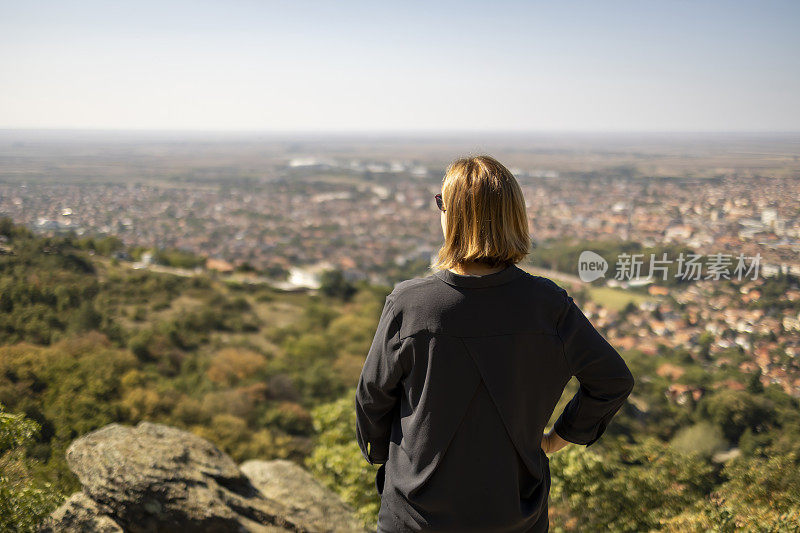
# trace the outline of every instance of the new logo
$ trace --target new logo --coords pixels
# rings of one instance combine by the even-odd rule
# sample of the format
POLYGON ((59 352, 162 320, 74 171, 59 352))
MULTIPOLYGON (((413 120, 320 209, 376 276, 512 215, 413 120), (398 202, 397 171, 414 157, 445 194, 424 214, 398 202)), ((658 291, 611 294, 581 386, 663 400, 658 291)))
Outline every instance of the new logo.
POLYGON ((608 263, 604 258, 595 252, 586 250, 580 254, 578 262, 578 274, 581 281, 588 283, 596 280, 604 276, 608 269, 608 263))

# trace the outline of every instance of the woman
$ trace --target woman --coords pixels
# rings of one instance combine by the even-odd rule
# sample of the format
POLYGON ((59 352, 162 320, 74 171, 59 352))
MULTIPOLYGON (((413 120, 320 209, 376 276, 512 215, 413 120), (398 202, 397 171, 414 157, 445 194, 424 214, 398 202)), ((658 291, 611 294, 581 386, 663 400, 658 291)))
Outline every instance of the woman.
POLYGON ((569 443, 590 445, 598 439, 631 392, 634 380, 625 362, 589 322, 565 291, 546 278, 531 275, 515 265, 529 253, 530 243, 524 197, 513 175, 491 156, 462 158, 447 167, 441 195, 436 195, 444 237, 433 275, 399 282, 387 298, 361 374, 356 394, 357 440, 367 462, 381 465, 375 482, 381 498, 377 532, 540 532, 548 530, 549 460, 547 456, 569 443), (581 385, 548 434, 543 431, 570 376, 576 376, 581 385))

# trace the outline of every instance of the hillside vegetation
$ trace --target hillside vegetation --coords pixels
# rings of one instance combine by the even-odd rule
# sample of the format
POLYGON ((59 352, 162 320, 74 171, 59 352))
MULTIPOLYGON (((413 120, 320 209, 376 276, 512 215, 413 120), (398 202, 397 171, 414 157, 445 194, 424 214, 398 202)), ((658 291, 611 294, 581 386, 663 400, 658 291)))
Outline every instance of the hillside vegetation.
MULTIPOLYGON (((119 240, 37 236, 5 219, 0 222, 3 243, 0 270, 0 531, 28 531, 80 485, 65 463, 64 450, 75 438, 114 422, 133 425, 145 420, 172 425, 210 440, 237 461, 286 458, 302 464, 355 507, 365 524, 374 526, 379 502, 374 490, 374 469, 365 462, 354 440, 353 391, 389 288, 357 284, 342 289, 342 278, 329 277, 332 289, 311 293, 279 291, 263 285, 236 284, 208 275, 184 277, 133 269, 113 258, 119 240)), ((800 404, 780 388, 751 380, 747 390, 710 387, 736 370, 713 376, 684 354, 667 350, 655 358, 633 351, 623 353, 637 379, 636 389, 601 441, 589 448, 572 446, 552 456, 551 524, 554 531, 798 531, 800 507, 800 404), (686 369, 681 380, 706 384, 708 392, 699 402, 671 403, 663 392, 673 381, 654 372, 664 361, 686 369)), ((577 387, 571 382, 553 417, 577 387)))

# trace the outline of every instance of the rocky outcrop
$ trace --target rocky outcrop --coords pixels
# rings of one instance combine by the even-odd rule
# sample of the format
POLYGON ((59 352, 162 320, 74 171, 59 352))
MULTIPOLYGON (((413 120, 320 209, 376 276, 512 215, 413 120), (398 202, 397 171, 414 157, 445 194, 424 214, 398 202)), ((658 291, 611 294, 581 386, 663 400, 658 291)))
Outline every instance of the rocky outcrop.
POLYGON ((295 463, 287 460, 275 460, 271 461, 251 460, 241 464, 240 469, 260 492, 266 497, 280 502, 290 508, 291 516, 296 517, 317 531, 324 531, 332 524, 340 524, 347 527, 347 531, 361 531, 353 517, 352 510, 320 483, 309 473, 295 463))
POLYGON ((45 531, 57 531, 111 533, 122 533, 123 531, 119 524, 107 515, 105 510, 83 492, 74 494, 50 516, 46 523, 40 530, 45 531))
POLYGON ((112 424, 73 441, 66 454, 67 462, 82 484, 84 490, 73 495, 42 524, 41 532, 119 532, 144 533, 167 532, 330 532, 362 531, 348 507, 333 493, 323 487, 300 467, 287 461, 248 461, 241 470, 233 460, 209 442, 195 435, 164 425, 143 422, 135 427, 112 424))

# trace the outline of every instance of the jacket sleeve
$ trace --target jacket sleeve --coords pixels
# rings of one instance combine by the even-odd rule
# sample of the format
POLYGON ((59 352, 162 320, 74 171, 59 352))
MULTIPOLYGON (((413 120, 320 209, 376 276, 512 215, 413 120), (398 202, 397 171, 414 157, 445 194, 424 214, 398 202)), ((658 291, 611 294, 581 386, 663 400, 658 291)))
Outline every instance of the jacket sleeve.
POLYGON ((403 374, 403 370, 399 360, 399 320, 391 294, 386 300, 375 335, 363 366, 356 391, 355 403, 356 411, 356 436, 362 454, 370 464, 385 463, 388 459, 389 444, 395 408, 399 406, 400 396, 400 380, 403 374))
POLYGON ((562 343, 564 356, 571 373, 579 382, 579 389, 566 406, 554 425, 555 432, 567 441, 588 446, 597 441, 604 432, 611 419, 623 405, 633 388, 634 379, 624 360, 593 326, 568 294, 561 288, 561 293, 565 307, 558 321, 557 331, 562 343))

